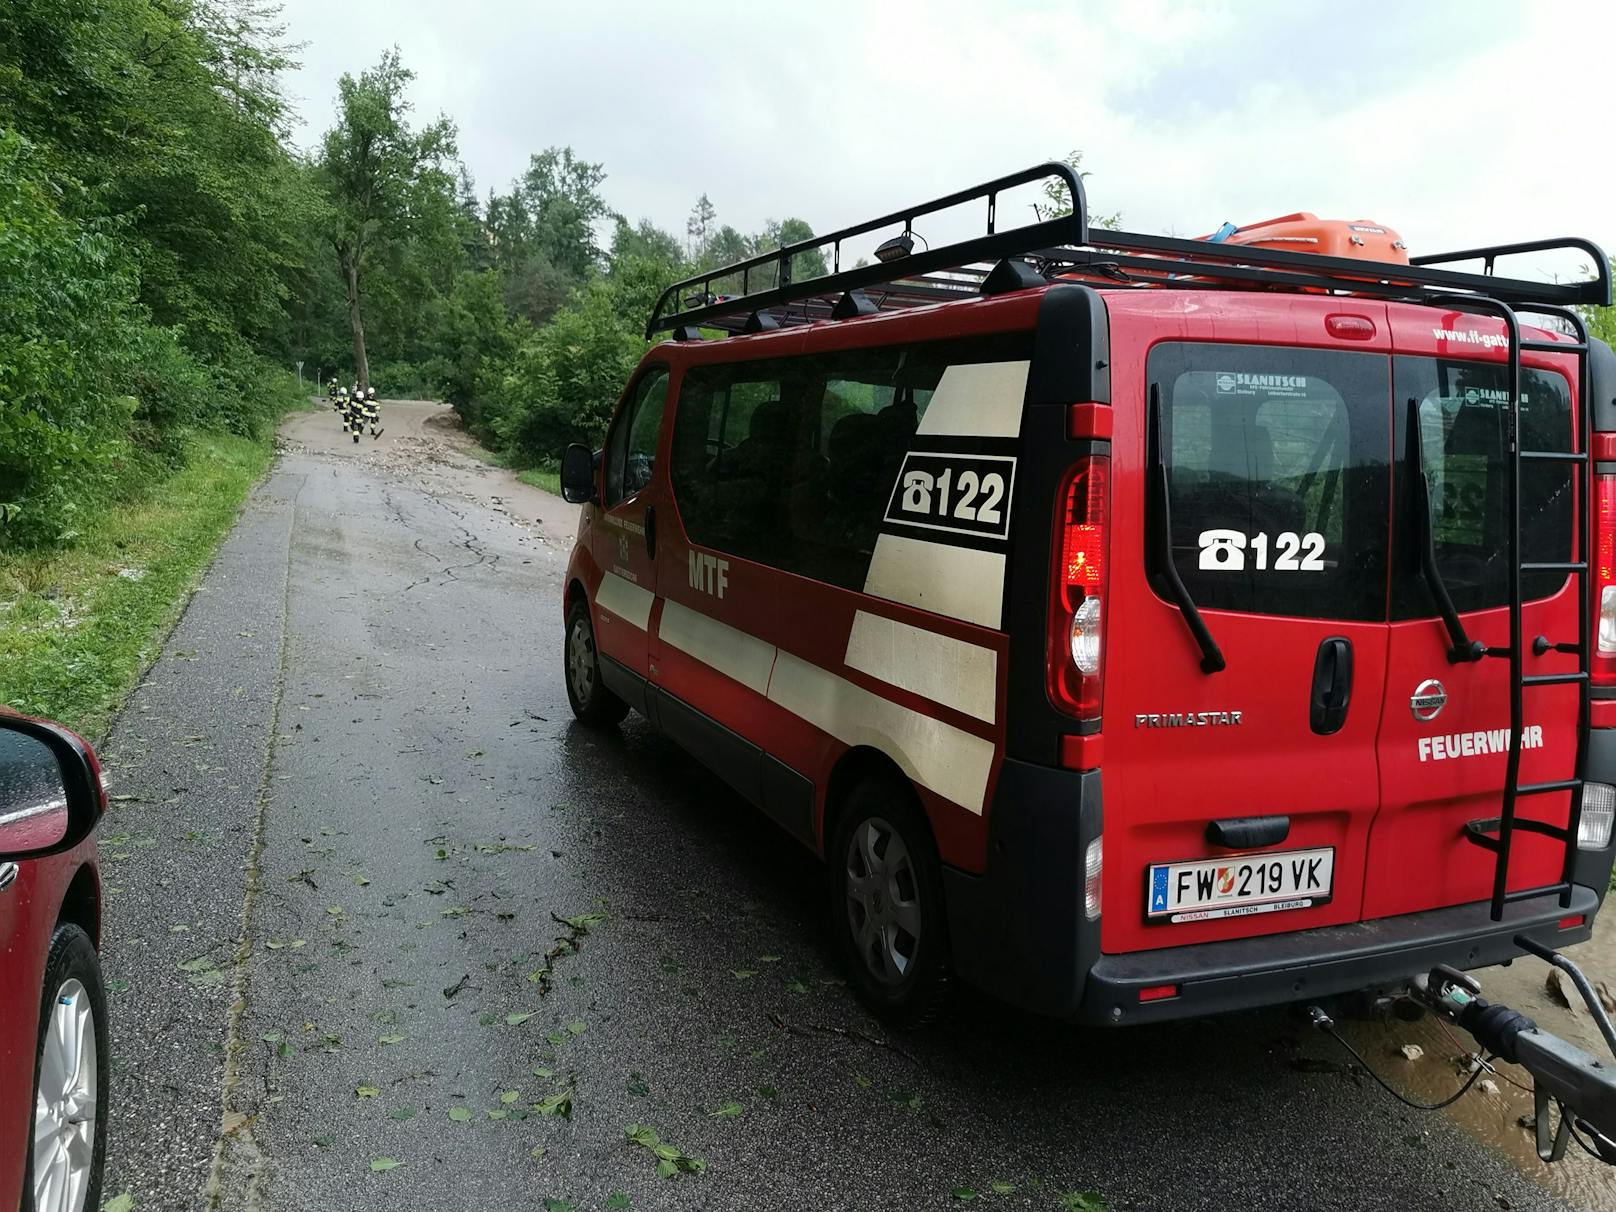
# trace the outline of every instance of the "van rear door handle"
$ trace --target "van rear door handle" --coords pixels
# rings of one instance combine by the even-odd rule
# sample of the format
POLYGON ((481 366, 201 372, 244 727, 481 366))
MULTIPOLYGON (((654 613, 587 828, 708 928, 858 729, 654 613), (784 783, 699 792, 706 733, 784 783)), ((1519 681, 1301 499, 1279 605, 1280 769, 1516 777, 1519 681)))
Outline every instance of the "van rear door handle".
POLYGON ((1317 652, 1310 696, 1310 727, 1315 734, 1328 735, 1335 733, 1344 725, 1350 700, 1353 666, 1351 641, 1343 637, 1330 637, 1322 641, 1317 652))

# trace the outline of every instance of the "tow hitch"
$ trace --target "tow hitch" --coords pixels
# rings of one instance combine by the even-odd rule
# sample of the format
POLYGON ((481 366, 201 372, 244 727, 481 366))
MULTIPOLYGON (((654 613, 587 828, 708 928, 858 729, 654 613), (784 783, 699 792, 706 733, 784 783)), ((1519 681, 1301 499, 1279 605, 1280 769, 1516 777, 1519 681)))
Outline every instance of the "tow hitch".
POLYGON ((1413 997, 1440 1016, 1469 1032, 1478 1043, 1475 1071, 1454 1096, 1435 1104, 1415 1103, 1400 1094, 1375 1073, 1337 1031, 1328 1014, 1316 1005, 1308 1008, 1309 1021, 1345 1047, 1375 1080, 1406 1105, 1427 1111, 1447 1106, 1466 1093, 1493 1059, 1500 1058, 1524 1068, 1532 1078, 1536 1153, 1545 1162, 1560 1161, 1573 1138, 1584 1151, 1609 1165, 1616 1165, 1616 1030, 1584 974, 1574 962, 1524 935, 1515 936, 1515 945, 1566 973, 1585 1002, 1613 1057, 1602 1060, 1541 1028, 1527 1016, 1504 1005, 1487 1002, 1476 979, 1444 964, 1413 980, 1413 997))

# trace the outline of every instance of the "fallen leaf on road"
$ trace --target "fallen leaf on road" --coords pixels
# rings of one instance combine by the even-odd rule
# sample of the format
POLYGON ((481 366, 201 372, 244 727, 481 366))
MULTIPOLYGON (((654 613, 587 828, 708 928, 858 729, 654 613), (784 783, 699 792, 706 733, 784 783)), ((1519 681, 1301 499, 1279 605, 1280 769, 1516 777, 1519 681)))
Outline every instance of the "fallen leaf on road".
POLYGON ((125 1191, 107 1201, 103 1206, 103 1212, 130 1212, 135 1206, 132 1193, 125 1191))
POLYGON ((538 1114, 548 1116, 560 1116, 564 1118, 570 1118, 572 1106, 572 1091, 568 1089, 552 1094, 533 1106, 533 1110, 538 1114))
POLYGON ((397 1121, 404 1121, 413 1117, 416 1113, 416 1109, 412 1107, 399 1107, 390 1112, 390 1117, 397 1121))
POLYGON ((399 1033, 392 1033, 378 1037, 378 1042, 385 1046, 391 1046, 402 1042, 407 1038, 405 1034, 399 1033))
POLYGON ((370 1169, 374 1172, 385 1172, 402 1165, 402 1161, 389 1157, 377 1157, 370 1162, 370 1169))
POLYGON ((533 1012, 513 1012, 504 1016, 504 1020, 507 1025, 514 1026, 519 1025, 524 1022, 533 1017, 533 1012))
POLYGON ((357 1097, 362 1098, 377 1097, 380 1093, 380 1089, 372 1086, 357 1086, 355 1092, 357 1097))
POLYGON ((457 1122, 464 1122, 469 1121, 471 1117, 471 1113, 468 1108, 461 1106, 450 1107, 447 1114, 450 1119, 457 1122))
POLYGON ((740 1103, 733 1101, 726 1101, 708 1115, 713 1118, 738 1118, 744 1111, 744 1107, 740 1103))

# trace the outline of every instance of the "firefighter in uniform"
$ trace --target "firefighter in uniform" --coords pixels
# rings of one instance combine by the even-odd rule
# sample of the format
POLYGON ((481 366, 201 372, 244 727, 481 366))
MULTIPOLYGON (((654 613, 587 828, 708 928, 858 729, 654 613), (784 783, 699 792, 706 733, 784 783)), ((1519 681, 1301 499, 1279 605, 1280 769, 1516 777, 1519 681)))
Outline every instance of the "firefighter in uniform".
POLYGON ((379 422, 379 406, 375 387, 369 387, 362 403, 363 420, 368 424, 370 433, 373 439, 378 439, 382 432, 379 422))
POLYGON ((358 443, 364 428, 364 407, 365 399, 363 390, 356 386, 348 399, 348 405, 345 417, 344 428, 352 437, 354 443, 358 443))

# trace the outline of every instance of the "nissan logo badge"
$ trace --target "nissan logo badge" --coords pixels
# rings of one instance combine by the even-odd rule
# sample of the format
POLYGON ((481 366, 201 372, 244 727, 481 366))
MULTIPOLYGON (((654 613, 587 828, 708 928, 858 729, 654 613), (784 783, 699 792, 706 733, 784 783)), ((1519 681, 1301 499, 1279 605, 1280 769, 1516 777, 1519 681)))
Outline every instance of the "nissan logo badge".
POLYGON ((1410 700, 1410 706, 1413 716, 1417 721, 1426 722, 1434 719, 1442 710, 1447 702, 1447 694, 1441 683, 1435 679, 1427 679, 1417 686, 1410 700))

